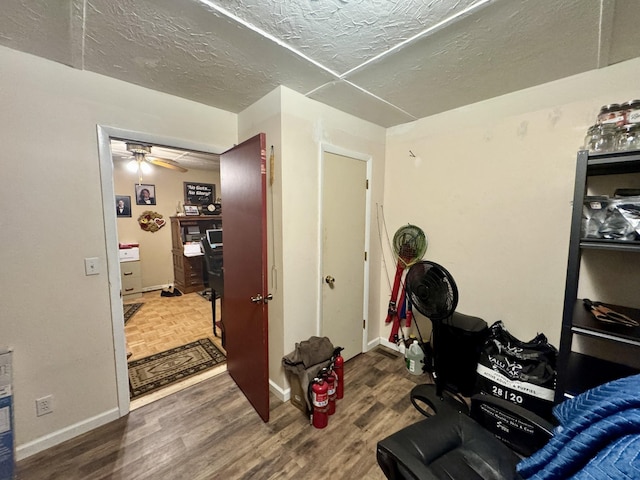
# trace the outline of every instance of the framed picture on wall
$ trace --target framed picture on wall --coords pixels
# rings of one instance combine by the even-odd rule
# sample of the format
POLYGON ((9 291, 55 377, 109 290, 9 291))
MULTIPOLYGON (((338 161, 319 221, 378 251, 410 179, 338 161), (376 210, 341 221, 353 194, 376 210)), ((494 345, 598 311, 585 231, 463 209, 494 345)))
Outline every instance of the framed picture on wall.
POLYGON ((116 195, 115 197, 117 217, 131 217, 131 196, 116 195))
POLYGON ((136 204, 139 205, 156 205, 156 198, 155 185, 145 184, 135 184, 136 204))
POLYGON ((190 215, 199 215, 199 211, 198 206, 194 205, 184 205, 184 209, 185 215, 189 216, 190 215))
POLYGON ((195 205, 206 206, 214 203, 216 196, 216 188, 215 184, 211 184, 195 182, 184 182, 184 197, 185 195, 184 203, 188 205, 195 205))

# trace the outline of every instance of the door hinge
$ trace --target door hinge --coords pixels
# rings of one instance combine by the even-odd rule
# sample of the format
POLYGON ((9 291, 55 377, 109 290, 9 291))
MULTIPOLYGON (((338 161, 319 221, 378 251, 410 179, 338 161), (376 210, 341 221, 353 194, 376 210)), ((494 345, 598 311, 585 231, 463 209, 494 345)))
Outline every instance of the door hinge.
POLYGON ((370 180, 366 179, 366 188, 368 191, 369 187, 369 181, 370 180))
POLYGON ((363 329, 367 328, 366 327, 366 321, 367 320, 363 319, 363 329))
POLYGON ((367 253, 365 250, 364 255, 364 260, 367 261, 367 253))

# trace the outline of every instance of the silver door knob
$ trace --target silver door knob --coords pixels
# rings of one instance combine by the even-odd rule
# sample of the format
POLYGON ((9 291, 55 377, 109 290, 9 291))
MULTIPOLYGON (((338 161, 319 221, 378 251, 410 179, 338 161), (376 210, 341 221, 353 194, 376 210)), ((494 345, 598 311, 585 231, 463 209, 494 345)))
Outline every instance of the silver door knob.
POLYGON ((263 300, 263 298, 261 294, 256 295, 258 296, 252 297, 251 298, 251 302, 254 303, 261 303, 263 300))
POLYGON ((269 303, 267 302, 273 299, 273 295, 269 293, 265 298, 264 296, 264 300, 263 300, 265 304, 269 303))
POLYGON ((334 287, 335 279, 331 276, 329 275, 325 277, 325 282, 332 288, 334 287))

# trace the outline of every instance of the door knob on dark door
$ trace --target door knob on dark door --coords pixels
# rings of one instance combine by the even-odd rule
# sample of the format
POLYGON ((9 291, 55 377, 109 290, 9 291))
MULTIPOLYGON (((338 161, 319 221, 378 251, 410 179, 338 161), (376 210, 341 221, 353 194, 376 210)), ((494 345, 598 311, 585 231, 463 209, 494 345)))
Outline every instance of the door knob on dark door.
POLYGON ((332 288, 334 287, 335 279, 331 276, 329 275, 325 277, 325 282, 332 288))
POLYGON ((263 298, 261 294, 256 295, 258 296, 252 297, 251 298, 251 302, 254 303, 261 303, 263 300, 263 298))
POLYGON ((271 299, 272 301, 273 297, 273 296, 270 292, 263 300, 266 305, 271 299))

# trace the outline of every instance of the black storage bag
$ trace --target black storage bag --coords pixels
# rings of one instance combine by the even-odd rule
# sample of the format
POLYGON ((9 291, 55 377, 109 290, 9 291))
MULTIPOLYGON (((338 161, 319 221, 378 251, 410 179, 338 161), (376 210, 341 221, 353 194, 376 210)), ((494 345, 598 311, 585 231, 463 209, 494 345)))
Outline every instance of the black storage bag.
POLYGON ((477 390, 481 393, 485 393, 505 399, 537 414, 545 419, 553 419, 552 412, 556 381, 556 371, 557 349, 549 343, 545 335, 541 333, 528 342, 519 340, 508 332, 502 321, 497 321, 490 327, 488 337, 481 351, 477 372, 477 390))

